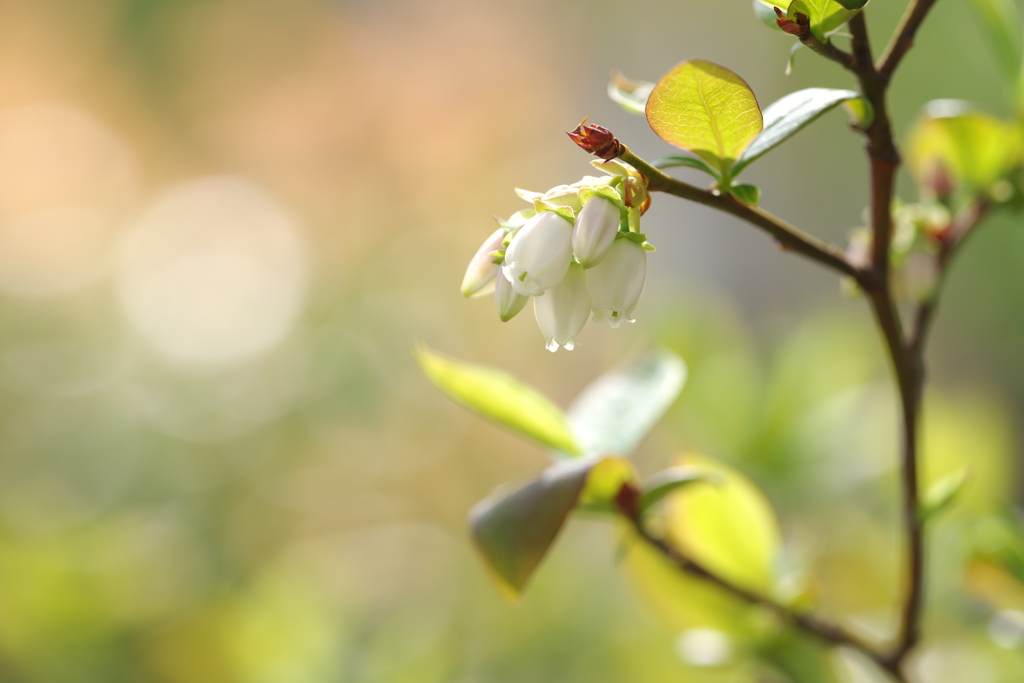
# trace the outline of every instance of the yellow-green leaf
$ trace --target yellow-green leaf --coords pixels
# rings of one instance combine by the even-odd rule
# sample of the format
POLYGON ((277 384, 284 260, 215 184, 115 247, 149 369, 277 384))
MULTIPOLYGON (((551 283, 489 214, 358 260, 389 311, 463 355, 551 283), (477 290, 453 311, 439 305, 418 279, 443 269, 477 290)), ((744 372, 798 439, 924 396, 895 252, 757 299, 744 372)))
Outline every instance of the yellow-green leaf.
POLYGON ((985 192, 1020 164, 1021 144, 1020 134, 1015 126, 973 109, 964 103, 951 101, 938 101, 930 104, 927 113, 916 122, 908 137, 907 145, 909 168, 919 183, 927 186, 936 173, 946 173, 954 183, 974 192, 985 192))
POLYGON ((721 479, 716 485, 687 488, 669 499, 668 526, 670 538, 690 555, 713 571, 738 584, 767 593, 772 587, 776 560, 781 541, 777 519, 767 497, 748 479, 736 470, 702 455, 688 453, 681 464, 694 466, 721 479))
POLYGON ((748 145, 762 130, 762 115, 754 94, 740 77, 724 67, 701 60, 689 60, 674 67, 656 84, 649 97, 646 108, 646 116, 653 130, 665 141, 696 154, 705 160, 724 177, 729 177, 729 171, 748 145))
POLYGON ((580 450, 573 436, 566 417, 560 408, 540 393, 508 374, 490 367, 465 363, 434 352, 421 344, 416 350, 416 356, 423 371, 439 389, 459 404, 521 435, 532 439, 540 444, 570 455, 580 455, 580 450))

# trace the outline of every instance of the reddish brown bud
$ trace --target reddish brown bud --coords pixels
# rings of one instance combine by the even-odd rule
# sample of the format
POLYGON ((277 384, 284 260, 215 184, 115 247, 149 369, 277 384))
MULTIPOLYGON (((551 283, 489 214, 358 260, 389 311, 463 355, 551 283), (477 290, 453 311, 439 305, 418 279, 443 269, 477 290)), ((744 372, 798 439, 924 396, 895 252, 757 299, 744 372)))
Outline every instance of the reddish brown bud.
POLYGON ((639 490, 629 483, 623 483, 615 497, 615 503, 619 510, 630 519, 636 519, 639 513, 639 508, 640 494, 639 490))
POLYGON ((810 30, 809 23, 809 17, 802 13, 795 13, 795 21, 787 17, 780 8, 776 7, 774 9, 777 16, 776 24, 785 32, 791 35, 797 36, 801 40, 808 35, 810 30))
POLYGON ((595 124, 587 124, 587 116, 574 131, 567 133, 572 140, 584 150, 604 160, 610 160, 620 155, 622 146, 608 129, 595 124))

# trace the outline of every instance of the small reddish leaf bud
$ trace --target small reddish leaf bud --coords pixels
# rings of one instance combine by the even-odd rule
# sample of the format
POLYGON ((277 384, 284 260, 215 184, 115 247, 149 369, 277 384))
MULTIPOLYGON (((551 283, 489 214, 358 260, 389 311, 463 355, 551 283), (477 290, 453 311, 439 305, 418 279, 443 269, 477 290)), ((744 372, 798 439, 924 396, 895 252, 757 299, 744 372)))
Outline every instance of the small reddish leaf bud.
POLYGON ((639 512, 640 493, 638 489, 629 483, 623 483, 615 497, 615 503, 619 510, 629 519, 637 519, 639 512))
POLYGON ((795 21, 787 17, 780 8, 775 7, 775 12, 778 17, 776 24, 786 33, 796 36, 802 40, 807 36, 810 30, 809 21, 809 17, 803 13, 795 12, 795 21))
POLYGON ((567 133, 574 142, 587 152, 606 160, 615 159, 621 152, 621 145, 611 132, 605 127, 594 124, 587 124, 587 118, 584 119, 576 129, 567 133))

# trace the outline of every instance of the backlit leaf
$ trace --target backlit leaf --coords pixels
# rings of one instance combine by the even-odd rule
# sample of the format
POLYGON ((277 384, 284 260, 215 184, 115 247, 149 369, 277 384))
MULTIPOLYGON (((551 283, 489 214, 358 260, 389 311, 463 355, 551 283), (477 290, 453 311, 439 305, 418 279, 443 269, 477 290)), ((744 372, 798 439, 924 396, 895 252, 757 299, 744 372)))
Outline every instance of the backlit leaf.
POLYGON ((643 482, 639 511, 641 516, 670 494, 683 487, 697 483, 709 483, 714 484, 720 481, 720 477, 715 474, 694 466, 676 466, 660 472, 643 482))
POLYGON ((465 363, 434 352, 421 344, 416 350, 416 356, 423 371, 442 391, 456 402, 520 435, 528 437, 543 445, 569 455, 578 455, 580 451, 564 414, 560 408, 538 392, 510 375, 490 367, 465 363))
POLYGON ((907 150, 908 166, 919 183, 927 184, 932 176, 939 170, 949 174, 954 182, 973 192, 984 192, 1020 163, 1021 143, 1019 132, 1010 124, 984 113, 972 109, 966 103, 945 100, 930 103, 926 114, 917 121, 908 136, 907 150))
POLYGON ((948 508, 960 495, 969 480, 969 469, 964 467, 928 486, 921 502, 921 507, 919 514, 922 521, 930 519, 948 508))
POLYGON ((628 364, 612 369, 587 386, 575 400, 567 413, 575 437, 585 455, 629 455, 679 395, 686 379, 686 367, 681 358, 667 351, 659 351, 646 354, 628 364))
POLYGON ((736 165, 733 174, 738 174, 742 169, 755 160, 794 135, 816 119, 843 102, 860 97, 856 91, 821 88, 808 88, 787 95, 766 107, 763 113, 763 130, 749 145, 736 165))
POLYGON ((692 152, 705 160, 723 176, 729 177, 731 168, 747 146, 762 129, 762 116, 754 94, 743 80, 729 69, 701 60, 689 60, 674 67, 655 86, 648 100, 646 111, 647 119, 653 130, 665 141, 692 152))
POLYGON ((768 500, 752 482, 736 470, 702 455, 688 453, 681 463, 685 466, 695 466, 720 478, 718 485, 687 488, 668 501, 668 527, 670 539, 686 552, 713 571, 745 587, 765 592, 769 591, 773 583, 774 569, 781 542, 777 519, 768 500))

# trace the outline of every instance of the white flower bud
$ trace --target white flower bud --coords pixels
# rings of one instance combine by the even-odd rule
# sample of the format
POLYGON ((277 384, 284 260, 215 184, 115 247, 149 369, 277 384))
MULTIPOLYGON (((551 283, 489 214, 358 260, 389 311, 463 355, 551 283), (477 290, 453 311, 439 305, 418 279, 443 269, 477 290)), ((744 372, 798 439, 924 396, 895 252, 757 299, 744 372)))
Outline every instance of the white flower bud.
POLYGON ((583 207, 576 219, 572 235, 573 250, 576 258, 584 268, 592 267, 601 261, 614 241, 620 226, 620 209, 611 201, 595 194, 583 207))
POLYGON ((572 351, 575 345, 575 338, 586 323, 590 313, 590 298, 587 291, 583 270, 579 264, 572 263, 562 281, 542 296, 534 299, 534 308, 537 321, 547 343, 546 348, 554 353, 560 346, 572 351))
POLYGON ((630 316, 643 291, 646 275, 646 250, 639 244, 625 237, 615 240, 602 261, 596 266, 587 270, 585 274, 586 286, 591 298, 594 322, 607 321, 613 327, 618 327, 623 320, 634 322, 630 316))
POLYGON ((510 281, 501 273, 496 279, 495 286, 495 295, 497 308, 500 319, 504 322, 509 321, 523 309, 530 297, 522 295, 515 291, 510 281))
POLYGON ((548 289, 556 285, 564 278, 572 258, 571 238, 572 234, 572 222, 551 211, 544 211, 531 218, 514 237, 506 250, 505 261, 502 271, 519 295, 540 296, 548 289))
POLYGON ((462 283, 461 292, 465 297, 470 298, 490 293, 487 287, 494 281, 500 269, 499 265, 495 263, 491 253, 501 249, 505 234, 504 229, 499 228, 487 238, 474 255, 469 264, 462 283))

